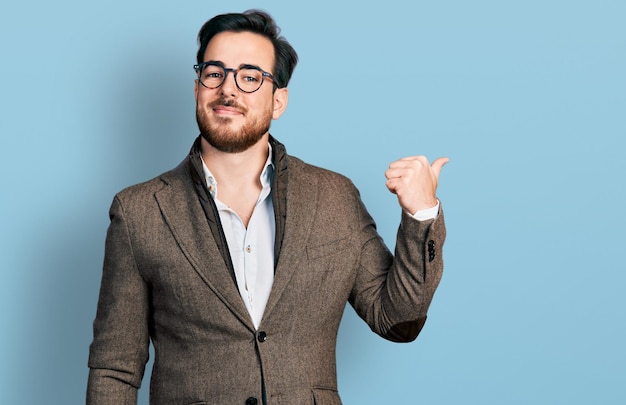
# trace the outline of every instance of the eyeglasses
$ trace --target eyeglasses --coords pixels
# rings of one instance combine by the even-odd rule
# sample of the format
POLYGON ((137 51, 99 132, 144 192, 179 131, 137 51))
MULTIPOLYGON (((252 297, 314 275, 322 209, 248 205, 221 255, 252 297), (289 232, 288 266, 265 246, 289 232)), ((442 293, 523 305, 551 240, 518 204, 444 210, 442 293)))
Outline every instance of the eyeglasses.
POLYGON ((258 90, 262 85, 265 78, 271 79, 276 87, 273 75, 263 70, 257 66, 251 65, 243 65, 237 69, 227 68, 218 62, 209 61, 193 66, 198 75, 199 82, 206 88, 213 89, 220 87, 224 82, 228 73, 233 72, 235 82, 240 91, 247 93, 252 93, 258 90))

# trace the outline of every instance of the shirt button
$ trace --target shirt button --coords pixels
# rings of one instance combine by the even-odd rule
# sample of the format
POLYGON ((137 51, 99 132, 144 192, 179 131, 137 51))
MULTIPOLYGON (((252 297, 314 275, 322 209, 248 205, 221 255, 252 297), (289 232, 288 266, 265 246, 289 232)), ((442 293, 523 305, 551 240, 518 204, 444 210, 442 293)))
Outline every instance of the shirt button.
POLYGON ((267 340, 267 336, 266 332, 262 331, 260 332, 259 332, 257 337, 259 342, 265 342, 267 340))
POLYGON ((247 253, 249 253, 253 250, 252 249, 250 245, 247 245, 245 250, 246 250, 247 253))
POLYGON ((250 397, 246 400, 245 405, 257 405, 258 403, 257 399, 253 397, 250 397))

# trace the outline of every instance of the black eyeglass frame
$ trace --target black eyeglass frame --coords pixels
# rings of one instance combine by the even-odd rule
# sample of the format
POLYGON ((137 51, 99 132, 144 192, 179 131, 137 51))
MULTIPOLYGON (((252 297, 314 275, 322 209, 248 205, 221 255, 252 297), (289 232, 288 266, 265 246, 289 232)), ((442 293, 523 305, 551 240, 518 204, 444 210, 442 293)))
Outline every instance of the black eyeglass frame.
POLYGON ((221 87, 225 81, 229 72, 233 73, 236 86, 241 91, 248 94, 258 91, 263 85, 265 78, 269 78, 272 82, 275 90, 278 86, 272 74, 255 65, 245 64, 236 69, 230 68, 226 68, 221 62, 209 61, 192 66, 198 75, 198 80, 205 88, 214 89, 221 87), (261 81, 257 89, 251 91, 247 91, 241 88, 237 79, 237 74, 243 69, 252 69, 261 72, 261 81), (203 83, 201 77, 201 71, 206 66, 216 66, 221 68, 224 72, 223 78, 220 84, 214 87, 210 87, 203 83))

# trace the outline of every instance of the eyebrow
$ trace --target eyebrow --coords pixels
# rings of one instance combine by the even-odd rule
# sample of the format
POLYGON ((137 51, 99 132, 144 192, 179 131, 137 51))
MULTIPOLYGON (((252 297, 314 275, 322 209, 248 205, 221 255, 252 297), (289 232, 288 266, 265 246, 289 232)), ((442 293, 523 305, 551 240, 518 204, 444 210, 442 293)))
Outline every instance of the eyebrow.
MULTIPOLYGON (((245 64, 240 64, 237 69, 243 69, 247 68, 258 69, 264 71, 266 71, 257 65, 244 63, 245 64)), ((225 64, 221 61, 217 60, 209 60, 202 63, 209 64, 215 64, 221 66, 222 68, 226 68, 225 64)))

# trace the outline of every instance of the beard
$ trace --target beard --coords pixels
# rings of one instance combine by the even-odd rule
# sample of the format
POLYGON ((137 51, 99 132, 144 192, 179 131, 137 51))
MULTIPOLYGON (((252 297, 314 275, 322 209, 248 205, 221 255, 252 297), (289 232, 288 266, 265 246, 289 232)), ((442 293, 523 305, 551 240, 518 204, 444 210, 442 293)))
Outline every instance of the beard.
POLYGON ((202 111, 196 103, 196 119, 200 131, 200 135, 212 146, 218 150, 225 153, 238 153, 246 150, 257 143, 269 130, 272 117, 272 112, 271 107, 258 116, 248 116, 248 110, 238 105, 234 101, 221 98, 208 106, 209 109, 219 105, 234 107, 242 111, 249 120, 241 129, 237 130, 228 129, 228 124, 232 123, 232 118, 228 117, 216 117, 212 123, 205 109, 202 111))

